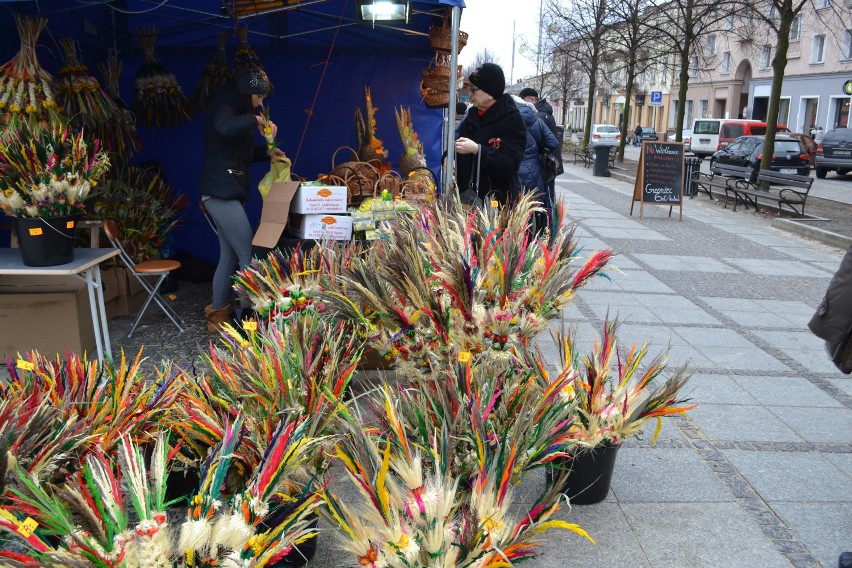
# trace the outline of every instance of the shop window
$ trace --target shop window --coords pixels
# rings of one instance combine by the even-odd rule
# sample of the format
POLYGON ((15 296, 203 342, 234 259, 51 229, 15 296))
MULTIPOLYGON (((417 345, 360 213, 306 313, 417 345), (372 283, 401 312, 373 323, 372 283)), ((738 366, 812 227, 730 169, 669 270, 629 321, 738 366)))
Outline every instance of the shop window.
POLYGON ((824 63, 825 53, 825 34, 818 34, 813 37, 810 62, 813 64, 820 64, 824 63))
POLYGON ((730 74, 731 60, 731 53, 726 51, 722 56, 722 60, 720 70, 721 75, 726 75, 730 74))

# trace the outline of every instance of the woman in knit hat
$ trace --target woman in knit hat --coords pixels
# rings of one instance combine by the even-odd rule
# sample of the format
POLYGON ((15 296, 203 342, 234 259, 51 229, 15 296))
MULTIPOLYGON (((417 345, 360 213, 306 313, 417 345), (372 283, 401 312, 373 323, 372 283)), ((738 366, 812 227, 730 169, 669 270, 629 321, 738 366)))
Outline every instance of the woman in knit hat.
POLYGON ((505 78, 502 69, 494 63, 484 63, 469 76, 471 101, 473 105, 459 128, 459 136, 456 141, 457 163, 457 177, 460 193, 470 189, 475 190, 480 199, 494 199, 504 205, 518 196, 520 190, 518 178, 518 172, 526 144, 526 129, 525 124, 511 95, 505 93, 505 78))
MULTIPOLYGON (((232 316, 231 297, 232 279, 238 264, 242 269, 250 264, 253 233, 242 203, 248 200, 250 183, 249 166, 251 162, 269 160, 272 156, 283 157, 283 152, 276 147, 270 155, 265 144, 253 146, 256 131, 263 138, 264 119, 255 110, 262 107, 264 97, 270 93, 272 86, 265 72, 260 67, 245 67, 237 70, 232 80, 214 93, 206 113, 205 126, 205 157, 200 183, 203 206, 216 223, 220 247, 220 257, 214 277, 212 303, 205 308, 209 331, 214 332, 232 316)), ((273 139, 278 127, 270 122, 273 139)))

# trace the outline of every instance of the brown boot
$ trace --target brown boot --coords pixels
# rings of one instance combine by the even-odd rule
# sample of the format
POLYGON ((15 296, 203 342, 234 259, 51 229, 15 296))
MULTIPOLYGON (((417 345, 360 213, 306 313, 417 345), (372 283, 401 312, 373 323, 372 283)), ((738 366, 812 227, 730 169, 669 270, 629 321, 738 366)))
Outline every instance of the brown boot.
POLYGON ((210 304, 206 306, 205 305, 204 312, 205 316, 209 316, 210 312, 213 310, 213 306, 214 305, 210 304))
POLYGON ((220 329, 222 325, 230 320, 233 311, 230 305, 216 309, 211 309, 207 315, 208 323, 208 331, 212 333, 217 333, 220 329))

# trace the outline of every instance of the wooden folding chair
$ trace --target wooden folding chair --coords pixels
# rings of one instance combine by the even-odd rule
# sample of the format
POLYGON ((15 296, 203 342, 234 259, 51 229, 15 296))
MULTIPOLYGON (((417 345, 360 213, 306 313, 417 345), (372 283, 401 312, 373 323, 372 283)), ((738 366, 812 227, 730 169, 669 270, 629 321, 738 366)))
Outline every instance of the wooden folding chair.
POLYGON ((131 337, 142 317, 153 300, 176 326, 180 332, 184 331, 181 318, 177 314, 159 295, 159 289, 170 273, 181 267, 181 263, 175 260, 166 259, 160 260, 151 260, 135 263, 123 247, 118 237, 119 233, 117 227, 113 221, 105 220, 104 225, 106 236, 114 247, 119 250, 119 256, 122 262, 148 292, 149 296, 139 311, 127 338, 131 337), (146 277, 159 276, 155 283, 151 283, 146 277))

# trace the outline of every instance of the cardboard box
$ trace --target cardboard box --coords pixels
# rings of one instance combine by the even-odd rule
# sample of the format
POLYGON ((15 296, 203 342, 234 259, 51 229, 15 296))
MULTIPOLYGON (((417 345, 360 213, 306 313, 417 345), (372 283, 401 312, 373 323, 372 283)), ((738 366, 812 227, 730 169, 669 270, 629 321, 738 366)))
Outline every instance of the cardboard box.
POLYGON ((319 240, 325 238, 333 240, 351 240, 353 227, 351 217, 347 215, 325 215, 321 214, 311 215, 292 214, 290 218, 289 230, 295 236, 301 239, 314 239, 319 240))
POLYGON ((290 212, 301 214, 338 214, 347 212, 348 190, 347 186, 313 185, 301 184, 292 200, 290 212))
POLYGON ((86 284, 74 278, 3 277, 0 281, 0 356, 7 356, 13 359, 18 354, 37 349, 40 354, 50 357, 63 353, 67 350, 80 354, 95 352, 96 346, 88 293, 86 284))
POLYGON ((115 299, 107 303, 106 308, 108 320, 116 316, 124 316, 135 315, 141 308, 148 296, 148 292, 130 271, 123 267, 114 268, 117 282, 117 289, 118 293, 115 299))
POLYGON ((287 225, 292 200, 300 185, 300 182, 280 182, 273 183, 264 201, 261 215, 260 224, 255 234, 252 242, 254 246, 272 249, 276 247, 283 232, 287 225))

